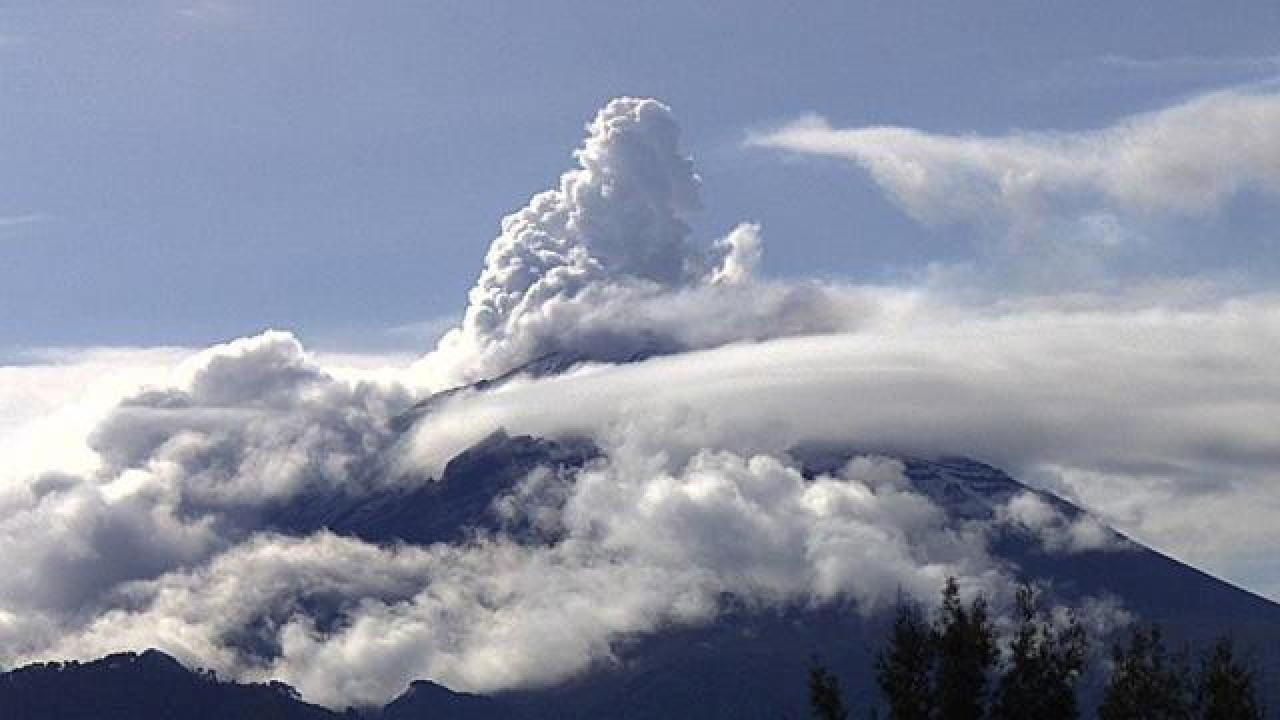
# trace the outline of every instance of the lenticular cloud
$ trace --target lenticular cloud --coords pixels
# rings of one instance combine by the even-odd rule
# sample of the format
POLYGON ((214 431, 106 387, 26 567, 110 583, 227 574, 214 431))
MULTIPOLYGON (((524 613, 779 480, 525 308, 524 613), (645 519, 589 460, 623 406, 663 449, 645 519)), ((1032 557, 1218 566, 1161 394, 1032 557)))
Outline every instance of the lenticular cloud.
MULTIPOLYGON (((747 223, 708 243, 693 239, 688 219, 698 207, 699 182, 669 110, 655 100, 624 98, 609 103, 590 124, 573 170, 502 222, 459 325, 399 379, 327 369, 286 332, 269 332, 192 354, 174 371, 130 391, 86 433, 49 415, 21 426, 15 436, 65 444, 77 464, 5 476, 0 488, 0 556, 24 561, 0 579, 0 665, 153 646, 236 678, 283 678, 312 700, 332 705, 384 702, 418 677, 469 690, 525 688, 559 682, 612 657, 618 639, 715 620, 728 596, 755 609, 832 602, 873 613, 902 589, 929 596, 948 574, 970 588, 995 587, 1009 571, 987 548, 1000 526, 1035 532, 1048 552, 1072 552, 1108 546, 1113 536, 1090 519, 1059 517, 1032 496, 1018 496, 987 522, 957 521, 909 486, 899 460, 869 455, 808 478, 790 451, 808 440, 921 454, 975 453, 1092 501, 1090 477, 1124 489, 1115 515, 1141 532, 1147 516, 1187 520, 1185 497, 1196 492, 1253 513, 1274 512, 1267 489, 1280 445, 1272 419, 1279 415, 1280 299, 1260 295, 1186 307, 1149 307, 1131 297, 979 307, 949 305, 926 289, 767 281, 755 275, 763 250, 759 227, 747 223), (335 507, 369 498, 396 498, 432 485, 457 454, 504 431, 586 443, 595 453, 576 466, 531 466, 485 510, 494 523, 451 542, 378 544, 326 529, 335 507), (550 353, 566 358, 564 378, 513 372, 550 353), (433 392, 505 374, 505 381, 435 396, 433 392), (1167 420, 1149 423, 1130 400, 1167 420)), ((1233 547, 1267 547, 1267 537, 1238 535, 1259 523, 1233 523, 1233 547)))

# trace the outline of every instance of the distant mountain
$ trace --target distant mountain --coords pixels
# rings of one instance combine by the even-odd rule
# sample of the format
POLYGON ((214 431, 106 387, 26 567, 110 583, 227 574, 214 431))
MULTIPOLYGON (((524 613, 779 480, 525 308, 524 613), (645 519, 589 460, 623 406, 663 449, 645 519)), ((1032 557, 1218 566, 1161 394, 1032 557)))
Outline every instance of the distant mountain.
POLYGON ((436 718, 452 720, 492 720, 496 718, 506 718, 510 720, 520 720, 520 710, 502 701, 478 695, 454 692, 438 684, 422 680, 413 682, 407 691, 387 705, 377 716, 381 720, 423 720, 427 718, 436 718))

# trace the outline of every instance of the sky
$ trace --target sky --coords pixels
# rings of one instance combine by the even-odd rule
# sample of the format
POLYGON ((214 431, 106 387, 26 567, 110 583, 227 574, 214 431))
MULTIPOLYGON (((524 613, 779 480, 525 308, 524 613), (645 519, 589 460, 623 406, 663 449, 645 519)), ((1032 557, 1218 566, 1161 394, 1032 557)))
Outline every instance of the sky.
MULTIPOLYGON (((951 134, 1091 130, 1205 90, 1275 77, 1280 10, 1271 3, 1239 3, 1231 12, 1180 2, 1056 9, 986 2, 939 10, 936 3, 812 3, 802 11, 772 3, 649 3, 630 9, 596 3, 389 3, 372 13, 354 3, 143 2, 111 8, 83 3, 5 3, 0 9, 0 153, 10 170, 0 182, 0 348, 11 355, 32 347, 203 345, 270 327, 289 327, 311 344, 332 349, 422 349, 455 315, 500 220, 561 172, 586 120, 611 96, 657 96, 676 110, 706 187, 696 233, 718 237, 743 218, 761 223, 775 240, 763 269, 769 275, 880 279, 910 275, 928 264, 975 257, 964 227, 920 225, 887 200, 868 179, 835 162, 797 161, 742 144, 747 135, 816 112, 838 127, 893 125, 951 134)), ((1182 267, 1232 257, 1234 246, 1274 242, 1256 237, 1276 221, 1275 205, 1244 201, 1216 223, 1178 230, 1208 236, 1212 250, 1176 260, 1182 267)), ((1257 259, 1274 281, 1277 254, 1257 252, 1257 259)))
MULTIPOLYGON (((0 557, 29 558, 0 579, 0 665, 153 646, 232 678, 281 678, 324 705, 385 702, 415 677, 481 692, 560 682, 609 655, 616 639, 715 619, 728 595, 770 606, 844 599, 869 614, 905 590, 929 598, 947 574, 1001 602, 1012 571, 990 548, 995 532, 1025 532, 1045 553, 1126 552, 1102 526, 1280 601, 1280 362, 1280 7, 1242 4, 1229 13, 1192 4, 1056 9, 990 2, 957 7, 856 4, 604 7, 600 3, 347 5, 153 2, 112 9, 86 4, 0 4, 0 235, 0 557), (360 497, 429 481, 455 454, 499 431, 591 439, 605 459, 577 473, 539 467, 494 503, 502 523, 532 522, 539 541, 500 528, 470 544, 386 547, 323 531, 287 534, 262 521, 269 509, 334 493, 360 497), (1012 498, 984 523, 958 525, 904 479, 900 456, 973 456, 1089 511, 1071 519, 1029 493, 1012 498), (870 452, 827 476, 805 479, 791 450, 816 441, 870 452), (404 435, 391 422, 433 392, 515 372, 507 383, 442 399, 404 435), (549 353, 577 363, 556 378, 518 372, 549 353)), ((1126 610, 1103 596, 1083 599, 1092 628, 1115 627, 1126 610)))

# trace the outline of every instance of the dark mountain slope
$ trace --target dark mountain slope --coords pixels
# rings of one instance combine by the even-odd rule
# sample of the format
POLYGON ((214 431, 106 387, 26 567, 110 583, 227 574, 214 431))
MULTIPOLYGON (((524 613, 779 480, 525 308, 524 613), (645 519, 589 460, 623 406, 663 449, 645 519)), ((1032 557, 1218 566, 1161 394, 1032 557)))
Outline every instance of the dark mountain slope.
POLYGON ((500 700, 466 693, 456 693, 440 685, 427 681, 415 681, 405 693, 388 704, 377 716, 380 720, 418 720, 422 718, 435 718, 453 720, 491 720, 495 718, 503 718, 509 720, 520 720, 524 717, 520 709, 500 700))
POLYGON ((246 685, 219 681, 208 675, 186 669, 174 659, 153 649, 140 654, 120 653, 87 663, 50 663, 33 665, 0 675, 0 716, 8 720, 225 720, 233 718, 285 720, 336 720, 341 715, 301 701, 289 686, 279 683, 246 685))
POLYGON ((450 460, 438 480, 420 479, 374 493, 352 494, 341 492, 308 495, 272 511, 265 519, 264 525, 286 533, 305 534, 324 528, 371 542, 401 541, 414 544, 460 541, 472 529, 493 527, 495 520, 490 508, 494 499, 511 489, 537 467, 560 471, 581 467, 599 454, 591 442, 576 440, 553 441, 523 436, 511 436, 498 432, 450 460))

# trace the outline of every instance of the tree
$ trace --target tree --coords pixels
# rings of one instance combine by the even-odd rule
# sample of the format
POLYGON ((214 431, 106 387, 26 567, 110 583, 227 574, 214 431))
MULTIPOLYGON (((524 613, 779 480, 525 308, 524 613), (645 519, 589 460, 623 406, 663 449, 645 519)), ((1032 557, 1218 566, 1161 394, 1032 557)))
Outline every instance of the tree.
POLYGON ((888 704, 889 720, 930 720, 934 707, 931 683, 934 654, 932 636, 919 604, 900 593, 888 647, 879 654, 876 665, 877 682, 888 704))
POLYGON ((1190 673, 1184 655, 1172 656, 1165 649, 1159 627, 1154 625, 1147 628, 1134 628, 1127 648, 1118 644, 1113 649, 1114 666, 1099 711, 1099 720, 1188 720, 1193 717, 1192 708, 1190 673))
POLYGON ((962 602, 956 578, 949 578, 944 588, 942 602, 933 633, 933 640, 937 649, 937 664, 935 684, 936 704, 939 716, 948 720, 979 720, 983 717, 987 695, 988 677, 999 656, 994 630, 989 620, 986 599, 979 595, 967 606, 962 602))
POLYGON ((1028 584, 1017 590, 1015 612, 1016 630, 1009 648, 1009 657, 995 693, 992 711, 993 720, 1073 720, 1079 716, 1074 685, 1083 671, 1088 649, 1086 634, 1073 613, 1068 615, 1065 625, 1055 626, 1041 610, 1039 594, 1028 584))
POLYGON ((1196 683, 1196 704, 1197 715, 1204 720, 1260 720, 1265 716, 1257 695, 1257 681, 1255 672, 1244 663, 1236 659, 1232 641, 1225 637, 1218 640, 1202 659, 1196 683))
POLYGON ((816 720, 848 720, 849 714, 844 705, 838 679, 817 661, 815 656, 810 668, 809 679, 809 693, 812 716, 816 720))

